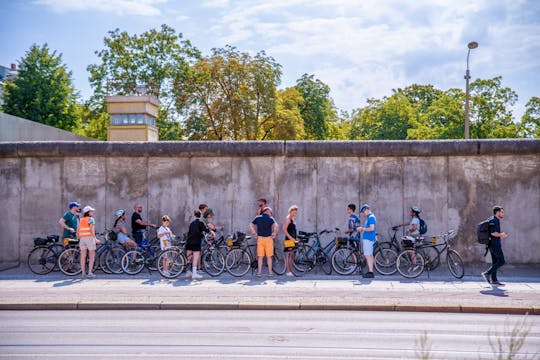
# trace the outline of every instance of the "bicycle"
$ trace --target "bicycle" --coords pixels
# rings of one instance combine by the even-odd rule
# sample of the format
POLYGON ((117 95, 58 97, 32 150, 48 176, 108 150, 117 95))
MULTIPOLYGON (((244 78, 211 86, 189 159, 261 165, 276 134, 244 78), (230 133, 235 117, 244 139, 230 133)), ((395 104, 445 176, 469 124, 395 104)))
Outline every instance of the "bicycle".
POLYGON ((448 269, 453 276, 460 279, 464 276, 464 268, 462 259, 458 252, 451 247, 451 241, 456 235, 455 230, 449 230, 448 232, 432 237, 430 242, 415 242, 414 246, 404 250, 399 254, 396 262, 396 266, 400 274, 407 278, 417 278, 426 268, 429 277, 429 272, 434 267, 433 263, 440 264, 441 253, 446 253, 446 258, 448 269), (435 259, 431 258, 425 250, 427 249, 435 249, 437 254, 435 259), (438 243, 438 238, 442 239, 442 243, 438 243))
MULTIPOLYGON (((119 273, 114 266, 114 260, 117 255, 118 251, 126 252, 121 249, 118 249, 114 241, 109 240, 107 231, 104 233, 96 233, 96 236, 105 236, 105 241, 100 243, 96 248, 94 264, 91 272, 94 272, 100 269, 107 273, 119 273)), ((68 276, 74 276, 80 274, 82 270, 80 266, 80 250, 77 239, 69 239, 68 245, 59 256, 57 262, 59 268, 62 273, 68 276)), ((88 258, 86 262, 88 266, 88 258)))
MULTIPOLYGON (((251 269, 253 273, 258 267, 258 257, 254 255, 252 249, 258 245, 256 244, 247 244, 247 242, 251 237, 241 232, 236 232, 233 237, 228 240, 227 243, 231 249, 230 249, 225 258, 225 266, 228 272, 235 277, 239 277, 243 276, 251 269)), ((274 254, 272 257, 272 271, 277 275, 283 275, 286 270, 286 266, 283 252, 277 252, 274 246, 274 254)))
MULTIPOLYGON (((164 277, 169 279, 177 277, 191 265, 191 256, 187 256, 185 247, 186 239, 184 238, 181 242, 161 252, 158 257, 156 263, 158 272, 164 277)), ((219 238, 217 241, 210 238, 210 234, 205 234, 204 248, 201 251, 201 265, 205 272, 214 277, 218 276, 224 272, 225 268, 225 259, 220 249, 222 242, 219 238)))
POLYGON ((334 230, 326 229, 318 233, 316 232, 309 232, 299 231, 298 242, 297 246, 293 250, 293 265, 292 269, 294 274, 298 276, 299 275, 310 271, 317 266, 320 266, 324 273, 328 275, 332 273, 331 257, 335 250, 336 246, 339 247, 338 242, 336 241, 330 241, 323 247, 320 240, 321 235, 336 233, 336 239, 338 239, 339 229, 335 228, 334 230), (310 239, 314 239, 313 245, 309 245, 310 239))
POLYGON ((128 251, 122 256, 121 263, 121 267, 126 274, 135 275, 141 272, 146 265, 149 272, 157 270, 156 261, 161 251, 159 244, 158 242, 157 247, 153 239, 151 243, 148 241, 145 230, 145 234, 141 243, 136 249, 128 251))
POLYGON ((65 248, 64 245, 59 243, 59 235, 49 235, 45 238, 39 237, 34 238, 34 247, 30 252, 27 258, 27 264, 32 272, 39 275, 43 275, 52 272, 57 266, 57 260, 59 256, 65 248))

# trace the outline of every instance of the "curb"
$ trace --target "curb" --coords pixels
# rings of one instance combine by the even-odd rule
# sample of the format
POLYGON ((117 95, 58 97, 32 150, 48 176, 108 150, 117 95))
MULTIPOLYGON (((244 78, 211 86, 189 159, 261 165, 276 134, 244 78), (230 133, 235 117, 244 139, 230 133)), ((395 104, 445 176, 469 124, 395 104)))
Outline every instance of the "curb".
POLYGON ((475 306, 434 306, 424 305, 420 306, 414 305, 374 305, 352 304, 343 305, 337 304, 333 305, 323 304, 281 304, 225 303, 221 304, 211 303, 200 303, 196 304, 174 303, 90 303, 81 302, 77 303, 0 303, 0 311, 59 310, 283 310, 362 311, 387 311, 410 312, 430 312, 463 313, 501 314, 522 315, 540 315, 540 308, 531 307, 497 307, 475 306))

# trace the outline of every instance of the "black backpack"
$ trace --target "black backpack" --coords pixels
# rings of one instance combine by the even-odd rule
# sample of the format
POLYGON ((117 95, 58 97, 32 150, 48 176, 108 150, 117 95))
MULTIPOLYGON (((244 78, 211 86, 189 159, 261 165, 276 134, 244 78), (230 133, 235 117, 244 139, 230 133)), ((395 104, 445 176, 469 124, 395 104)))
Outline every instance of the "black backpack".
POLYGON ((485 245, 488 245, 490 241, 490 229, 489 231, 491 218, 489 218, 477 224, 477 239, 478 243, 485 245))
POLYGON ((423 219, 419 217, 419 233, 420 235, 424 235, 427 231, 427 224, 423 219))

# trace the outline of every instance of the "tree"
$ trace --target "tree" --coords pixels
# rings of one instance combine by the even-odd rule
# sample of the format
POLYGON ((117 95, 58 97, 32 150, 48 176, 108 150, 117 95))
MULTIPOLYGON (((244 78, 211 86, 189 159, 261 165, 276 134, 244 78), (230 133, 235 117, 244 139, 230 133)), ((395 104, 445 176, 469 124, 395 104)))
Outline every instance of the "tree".
POLYGON ((312 140, 326 140, 329 136, 329 124, 336 116, 332 100, 329 95, 330 91, 329 85, 324 84, 320 79, 315 79, 313 75, 304 74, 296 83, 296 88, 302 96, 305 102, 300 107, 307 139, 312 140))
POLYGON ((527 103, 525 112, 522 118, 522 121, 520 127, 520 135, 524 137, 529 137, 540 138, 540 97, 532 97, 527 103))
POLYGON ((277 92, 277 99, 275 117, 263 126, 263 131, 267 134, 266 139, 273 140, 301 140, 305 138, 304 123, 299 109, 304 100, 298 91, 294 87, 290 87, 277 92))
POLYGON ((236 48, 228 46, 222 49, 212 49, 212 55, 198 60, 184 78, 179 78, 175 83, 174 92, 179 108, 187 109, 186 131, 189 139, 238 140, 262 140, 268 138, 270 129, 269 124, 275 118, 276 104, 276 89, 279 84, 281 75, 281 66, 263 52, 258 53, 253 57, 246 53, 239 52, 236 48))
POLYGON ((134 95, 138 85, 144 85, 148 94, 158 97, 162 105, 157 120, 160 139, 165 140, 181 139, 183 133, 181 129, 180 119, 177 109, 179 104, 173 95, 173 85, 177 80, 185 77, 192 63, 200 56, 199 51, 193 47, 189 41, 182 39, 182 35, 167 25, 162 25, 160 30, 152 29, 139 35, 131 35, 118 29, 108 32, 109 36, 104 39, 105 49, 95 52, 102 62, 88 66, 90 84, 94 89, 94 94, 89 105, 94 109, 101 112, 105 112, 105 95, 134 95))
POLYGON ((72 83, 72 74, 62 62, 61 54, 57 55, 56 51, 50 51, 47 44, 40 46, 33 44, 19 63, 19 75, 12 81, 5 81, 5 90, 3 111, 9 114, 70 131, 79 127, 79 120, 77 104, 78 95, 72 83))
POLYGON ((518 98, 517 94, 511 89, 507 87, 502 87, 501 80, 503 79, 499 76, 492 79, 478 79, 471 83, 471 138, 515 138, 518 134, 518 126, 513 121, 513 117, 511 107, 514 105, 518 98))

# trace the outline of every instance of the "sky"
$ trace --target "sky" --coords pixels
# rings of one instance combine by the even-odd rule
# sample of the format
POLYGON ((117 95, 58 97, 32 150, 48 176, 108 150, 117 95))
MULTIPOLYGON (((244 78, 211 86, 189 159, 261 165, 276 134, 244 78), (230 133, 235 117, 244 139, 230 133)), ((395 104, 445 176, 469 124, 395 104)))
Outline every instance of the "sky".
POLYGON ((348 111, 364 106, 367 99, 392 95, 392 89, 401 88, 414 84, 430 84, 439 89, 465 88, 464 76, 469 42, 476 41, 480 45, 470 53, 471 81, 502 76, 503 86, 512 88, 520 96, 513 113, 518 120, 523 114, 526 102, 533 96, 540 97, 540 1, 535 0, 240 0, 7 0, 0 4, 0 65, 8 66, 19 61, 33 44, 48 44, 49 48, 62 54, 63 62, 73 74, 74 84, 84 101, 93 93, 88 81, 87 65, 99 63, 95 52, 104 48, 103 41, 109 31, 118 28, 133 35, 167 24, 179 32, 205 55, 210 55, 211 49, 231 45, 253 55, 262 50, 281 64, 283 73, 280 88, 293 86, 304 73, 313 74, 331 88, 331 96, 338 109, 348 111))

